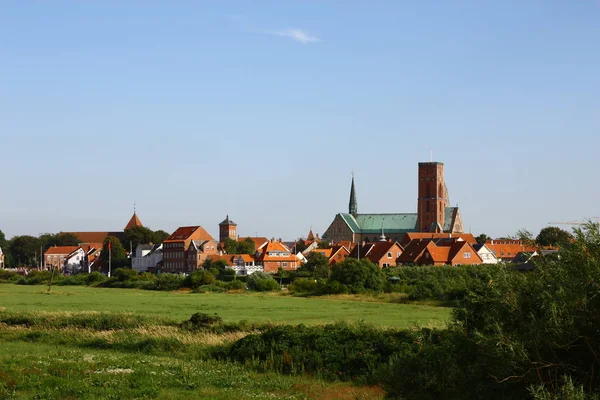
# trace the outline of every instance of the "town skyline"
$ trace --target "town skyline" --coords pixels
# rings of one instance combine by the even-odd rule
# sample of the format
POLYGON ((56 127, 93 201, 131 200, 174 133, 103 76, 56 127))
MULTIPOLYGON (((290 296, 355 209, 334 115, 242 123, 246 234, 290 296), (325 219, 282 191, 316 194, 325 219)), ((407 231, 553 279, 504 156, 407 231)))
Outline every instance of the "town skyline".
POLYGON ((0 15, 0 95, 0 228, 8 237, 46 232, 121 229, 136 201, 138 214, 149 227, 173 232, 178 226, 200 224, 215 235, 218 222, 228 215, 239 224, 240 235, 262 235, 292 239, 306 234, 309 228, 323 234, 334 214, 346 211, 352 170, 361 212, 414 212, 417 206, 416 163, 432 159, 444 162, 452 207, 459 203, 465 231, 499 237, 527 228, 535 233, 551 222, 579 221, 599 215, 600 190, 596 184, 600 97, 600 54, 595 50, 600 39, 600 6, 593 2, 516 4, 350 2, 343 8, 334 2, 251 3, 238 1, 198 4, 81 3, 63 0, 50 3, 6 2, 0 15))

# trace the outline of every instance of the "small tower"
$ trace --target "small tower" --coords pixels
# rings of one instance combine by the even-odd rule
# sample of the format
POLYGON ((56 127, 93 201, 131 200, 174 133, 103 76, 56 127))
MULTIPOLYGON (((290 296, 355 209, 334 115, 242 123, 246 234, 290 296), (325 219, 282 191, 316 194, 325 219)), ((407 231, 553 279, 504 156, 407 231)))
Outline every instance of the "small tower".
POLYGON ((387 239, 384 232, 383 224, 382 224, 380 240, 382 242, 386 242, 387 240, 387 239))
POLYGON ((440 162, 423 162, 418 164, 418 198, 417 221, 417 227, 419 232, 443 232, 443 228, 445 224, 445 208, 448 206, 447 202, 446 187, 444 179, 444 164, 440 162))
POLYGON ((227 237, 233 240, 237 240, 237 224, 230 220, 228 214, 225 219, 219 225, 219 238, 220 242, 224 242, 227 237))
POLYGON ((143 226, 140 219, 138 217, 136 213, 135 204, 134 205, 134 211, 133 215, 124 229, 125 231, 132 228, 137 227, 141 227, 143 226))
POLYGON ((349 209, 349 214, 353 215, 356 218, 358 214, 358 206, 356 198, 355 186, 354 177, 354 172, 352 175, 351 192, 350 191, 349 209))

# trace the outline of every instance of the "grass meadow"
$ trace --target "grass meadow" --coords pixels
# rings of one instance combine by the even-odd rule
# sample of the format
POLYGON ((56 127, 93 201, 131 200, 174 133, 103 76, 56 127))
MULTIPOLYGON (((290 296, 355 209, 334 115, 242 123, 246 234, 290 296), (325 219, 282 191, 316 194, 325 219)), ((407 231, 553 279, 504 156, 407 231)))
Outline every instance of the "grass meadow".
POLYGON ((181 321, 188 318, 195 312, 217 314, 225 320, 231 322, 245 320, 252 322, 265 322, 314 325, 339 321, 352 322, 362 321, 376 325, 400 328, 409 328, 416 325, 425 326, 442 326, 450 318, 451 308, 409 304, 398 304, 381 301, 361 301, 346 297, 302 297, 284 296, 280 294, 249 294, 168 292, 128 289, 98 288, 82 286, 54 286, 48 295, 46 286, 1 284, 0 289, 0 307, 10 311, 26 310, 47 311, 79 311, 124 312, 162 316, 181 321))
POLYGON ((0 399, 284 399, 383 399, 384 393, 380 387, 354 385, 350 382, 330 382, 311 375, 293 376, 260 372, 245 365, 211 359, 208 355, 213 347, 233 342, 260 329, 261 324, 320 324, 342 321, 353 323, 362 321, 381 326, 405 328, 443 325, 449 317, 450 308, 390 303, 389 299, 364 301, 347 297, 301 298, 276 294, 197 294, 181 292, 156 292, 131 289, 107 289, 84 287, 53 287, 49 295, 45 287, 2 284, 0 288, 0 399), (179 324, 197 312, 216 313, 224 319, 221 328, 201 331, 185 329, 179 324))

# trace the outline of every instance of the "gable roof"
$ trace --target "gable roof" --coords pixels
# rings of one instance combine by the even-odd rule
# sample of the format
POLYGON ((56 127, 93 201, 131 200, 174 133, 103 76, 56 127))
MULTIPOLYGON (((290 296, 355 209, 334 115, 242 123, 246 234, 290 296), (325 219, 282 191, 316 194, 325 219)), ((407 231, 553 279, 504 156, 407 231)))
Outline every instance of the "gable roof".
POLYGON ((418 239, 412 241, 404 248, 404 252, 397 259, 398 262, 405 263, 412 263, 417 261, 421 257, 425 250, 429 246, 435 245, 431 239, 418 239))
POLYGON ((329 249, 315 249, 311 251, 313 252, 323 254, 325 257, 330 258, 333 252, 333 249, 331 248, 327 248, 329 249))
POLYGON ((121 239, 123 236, 123 232, 118 232, 114 231, 114 232, 107 231, 105 232, 60 232, 63 233, 67 233, 76 236, 81 243, 103 243, 107 236, 113 236, 121 239))
POLYGON ((48 249, 44 254, 45 255, 68 255, 77 250, 81 247, 77 246, 53 246, 48 249))
POLYGON ((187 226, 185 227, 180 227, 167 238, 163 242, 175 242, 184 241, 192 237, 196 240, 215 240, 203 227, 199 226, 187 226))
MULTIPOLYGON (((376 263, 377 263, 390 251, 393 246, 398 244, 395 242, 384 242, 383 241, 374 243, 367 255, 367 258, 376 263)), ((395 262, 397 255, 392 255, 395 262)), ((397 246, 401 249, 400 245, 397 246)))
POLYGON ((402 239, 401 244, 406 245, 413 240, 422 239, 456 239, 458 238, 464 241, 469 243, 476 244, 477 242, 474 236, 470 233, 444 233, 422 232, 408 232, 402 239))
POLYGON ((140 220, 136 214, 135 211, 133 215, 131 218, 124 229, 125 230, 127 230, 136 227, 141 227, 143 226, 140 220))

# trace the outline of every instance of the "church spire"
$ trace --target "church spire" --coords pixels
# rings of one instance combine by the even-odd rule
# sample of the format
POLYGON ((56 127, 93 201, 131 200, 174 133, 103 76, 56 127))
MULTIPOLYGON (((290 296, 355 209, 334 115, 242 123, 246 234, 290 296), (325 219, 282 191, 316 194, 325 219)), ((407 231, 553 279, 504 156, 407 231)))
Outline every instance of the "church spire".
POLYGON ((350 196, 349 207, 349 213, 355 217, 356 218, 358 214, 358 206, 356 198, 355 186, 354 177, 354 171, 352 174, 352 180, 350 196))

